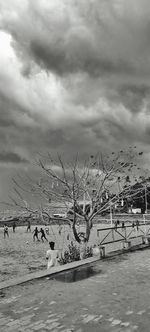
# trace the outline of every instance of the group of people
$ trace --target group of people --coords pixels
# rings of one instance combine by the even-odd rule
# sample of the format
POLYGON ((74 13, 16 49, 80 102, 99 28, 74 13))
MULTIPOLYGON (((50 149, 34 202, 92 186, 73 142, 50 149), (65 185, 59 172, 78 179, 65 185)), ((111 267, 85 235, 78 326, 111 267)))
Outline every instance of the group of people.
MULTIPOLYGON (((49 242, 50 249, 46 251, 47 268, 49 269, 49 268, 57 265, 59 257, 58 250, 55 250, 55 242, 51 241, 52 242, 49 242)), ((37 226, 36 226, 32 233, 33 233, 33 241, 35 241, 35 240, 44 242, 44 240, 48 241, 46 234, 49 235, 49 228, 47 227, 46 226, 45 230, 41 227, 39 231, 37 226), (39 234, 41 234, 41 238, 39 240, 39 234)), ((4 226, 4 238, 9 237, 9 228, 5 223, 4 226)), ((27 232, 31 232, 31 225, 29 221, 27 227, 27 232)), ((16 223, 14 222, 12 226, 13 230, 14 233, 16 228, 16 223)))
MULTIPOLYGON (((36 226, 32 233, 33 235, 33 241, 35 241, 35 240, 44 242, 44 240, 48 241, 47 236, 46 238, 46 234, 49 235, 49 228, 47 227, 46 226, 45 230, 41 227, 39 231, 37 226, 36 226), (39 234, 41 234, 40 239, 39 238, 39 234)), ((3 233, 4 231, 4 240, 7 236, 9 239, 9 228, 6 223, 5 225, 4 223, 3 233)), ((30 221, 28 221, 27 228, 27 232, 31 232, 31 225, 30 221)), ((15 234, 16 226, 17 228, 15 221, 12 225, 13 234, 14 232, 15 234)))
MULTIPOLYGON (((55 250, 55 242, 51 241, 50 243, 49 241, 50 249, 46 251, 47 266, 48 270, 49 268, 57 265, 58 263, 59 253, 58 255, 58 250, 55 250)), ((38 234, 41 233, 41 240, 43 243, 44 239, 47 241, 49 240, 46 238, 45 231, 41 227, 39 232, 38 227, 35 227, 34 231, 33 232, 33 240, 37 239, 37 241, 40 241, 38 237, 38 234)), ((4 228, 4 238, 9 237, 9 230, 7 225, 5 223, 4 228)), ((13 231, 15 231, 14 229, 13 227, 13 231)), ((48 232, 48 229, 47 230, 48 232)))
MULTIPOLYGON (((117 229, 117 227, 121 226, 123 230, 125 227, 125 222, 123 221, 122 220, 121 224, 119 220, 115 220, 114 227, 116 231, 117 229)), ((132 222, 132 226, 133 228, 136 227, 138 231, 139 227, 139 220, 134 221, 132 222)))
POLYGON ((49 232, 47 228, 45 230, 44 232, 44 229, 42 228, 41 227, 39 231, 37 226, 36 226, 32 233, 33 233, 33 241, 37 240, 38 241, 42 240, 40 241, 44 242, 44 238, 47 242, 48 240, 46 236, 45 231, 46 231, 47 234, 49 234, 49 232), (39 232, 41 234, 41 238, 39 240, 38 234, 39 236, 39 232))
MULTIPOLYGON (((55 250, 55 242, 51 241, 52 242, 49 242, 50 249, 46 252, 47 265, 47 269, 48 269, 55 266, 59 265, 59 255, 58 250, 55 250)), ((92 248, 92 256, 95 257, 100 257, 101 253, 100 251, 100 247, 98 245, 94 244, 94 246, 92 248)), ((85 244, 84 240, 81 241, 80 250, 80 259, 84 259, 85 257, 85 244)))
MULTIPOLYGON (((9 237, 9 229, 7 225, 5 223, 4 226, 4 230, 3 228, 4 232, 4 238, 9 237)), ((12 225, 13 232, 14 234, 16 229, 16 225, 15 221, 12 225)))

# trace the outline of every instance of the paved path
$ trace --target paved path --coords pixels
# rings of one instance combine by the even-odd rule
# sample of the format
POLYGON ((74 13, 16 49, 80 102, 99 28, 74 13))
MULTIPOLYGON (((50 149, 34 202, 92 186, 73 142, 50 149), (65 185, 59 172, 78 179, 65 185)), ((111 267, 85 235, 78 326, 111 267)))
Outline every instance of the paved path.
POLYGON ((86 271, 81 269, 79 273, 74 273, 71 275, 66 273, 64 281, 64 275, 60 275, 55 279, 46 279, 38 280, 22 285, 10 288, 0 292, 0 332, 32 332, 36 331, 69 332, 73 331, 78 332, 91 331, 95 332, 99 331, 104 332, 131 332, 135 331, 142 332, 150 332, 150 250, 145 250, 113 258, 112 260, 102 261, 94 265, 93 270, 90 268, 86 271), (88 272, 89 277, 72 283, 76 278, 85 277, 88 272))

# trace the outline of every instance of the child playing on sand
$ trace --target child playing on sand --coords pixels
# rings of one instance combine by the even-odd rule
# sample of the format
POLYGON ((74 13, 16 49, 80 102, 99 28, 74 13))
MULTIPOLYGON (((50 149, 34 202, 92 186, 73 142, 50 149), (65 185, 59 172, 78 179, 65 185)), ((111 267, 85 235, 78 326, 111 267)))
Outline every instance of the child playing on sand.
POLYGON ((5 223, 4 228, 4 238, 6 238, 6 234, 8 238, 9 236, 8 227, 5 223))

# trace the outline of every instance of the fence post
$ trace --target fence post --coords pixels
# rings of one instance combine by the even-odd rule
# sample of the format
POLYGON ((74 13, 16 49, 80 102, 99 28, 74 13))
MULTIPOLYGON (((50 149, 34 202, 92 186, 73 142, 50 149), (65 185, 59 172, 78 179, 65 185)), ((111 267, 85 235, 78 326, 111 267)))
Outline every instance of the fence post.
POLYGON ((114 237, 114 229, 112 227, 112 236, 113 242, 115 238, 114 237))

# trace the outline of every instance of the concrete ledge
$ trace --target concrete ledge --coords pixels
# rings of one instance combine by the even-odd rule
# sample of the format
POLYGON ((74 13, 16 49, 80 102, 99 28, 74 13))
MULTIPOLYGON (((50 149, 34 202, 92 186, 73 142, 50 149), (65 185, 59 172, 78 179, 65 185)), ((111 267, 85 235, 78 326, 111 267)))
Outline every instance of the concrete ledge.
POLYGON ((125 249, 113 251, 107 254, 106 257, 107 259, 111 258, 110 259, 114 257, 128 253, 131 253, 139 250, 150 249, 150 245, 148 244, 137 244, 139 245, 135 245, 128 248, 123 248, 125 249))
POLYGON ((99 258, 95 258, 91 257, 89 258, 69 263, 64 265, 53 267, 51 269, 38 272, 31 273, 24 276, 17 277, 14 279, 7 280, 0 283, 0 290, 21 284, 37 279, 48 277, 49 277, 56 274, 70 270, 90 264, 101 260, 99 258))

